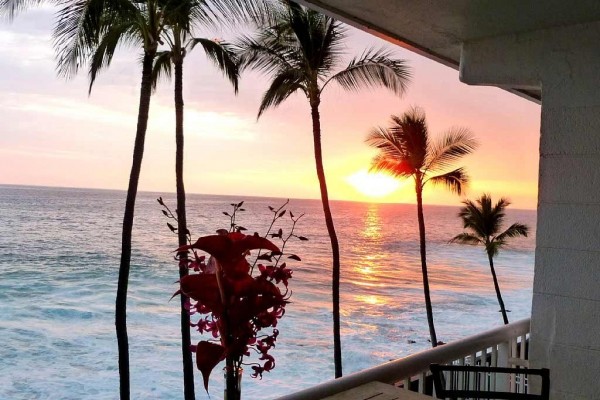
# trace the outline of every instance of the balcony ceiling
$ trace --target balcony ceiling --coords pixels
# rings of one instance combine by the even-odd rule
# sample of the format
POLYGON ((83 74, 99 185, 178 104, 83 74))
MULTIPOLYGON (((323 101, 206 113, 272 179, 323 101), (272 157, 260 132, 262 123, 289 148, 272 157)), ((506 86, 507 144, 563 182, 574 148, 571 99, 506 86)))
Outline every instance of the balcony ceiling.
MULTIPOLYGON (((573 1, 555 0, 367 0, 299 0, 299 2, 333 16, 345 22, 449 66, 458 68, 462 42, 478 39, 596 21, 600 21, 600 0, 579 0, 573 1)), ((539 100, 541 93, 537 91, 524 91, 513 87, 514 92, 534 100, 539 100)))

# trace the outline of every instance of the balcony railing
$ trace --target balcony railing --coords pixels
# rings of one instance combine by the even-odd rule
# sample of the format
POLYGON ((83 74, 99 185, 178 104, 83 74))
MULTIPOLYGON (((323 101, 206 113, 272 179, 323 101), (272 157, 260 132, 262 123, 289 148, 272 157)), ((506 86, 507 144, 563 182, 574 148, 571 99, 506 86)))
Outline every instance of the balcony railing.
MULTIPOLYGON (((278 400, 313 400, 327 397, 373 381, 378 381, 426 394, 432 394, 433 388, 429 374, 429 365, 433 363, 443 364, 504 366, 511 367, 519 366, 528 367, 528 341, 530 326, 530 319, 525 319, 485 332, 424 351, 334 380, 279 398, 278 400)), ((496 382, 501 385, 515 385, 515 381, 496 382)))

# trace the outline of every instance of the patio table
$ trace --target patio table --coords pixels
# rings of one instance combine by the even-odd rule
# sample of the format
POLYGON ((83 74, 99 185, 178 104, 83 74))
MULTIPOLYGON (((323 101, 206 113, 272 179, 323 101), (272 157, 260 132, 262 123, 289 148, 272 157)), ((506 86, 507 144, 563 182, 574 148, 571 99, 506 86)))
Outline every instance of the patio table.
POLYGON ((337 394, 335 395, 324 398, 321 400, 432 400, 432 397, 398 388, 392 385, 374 381, 337 394))

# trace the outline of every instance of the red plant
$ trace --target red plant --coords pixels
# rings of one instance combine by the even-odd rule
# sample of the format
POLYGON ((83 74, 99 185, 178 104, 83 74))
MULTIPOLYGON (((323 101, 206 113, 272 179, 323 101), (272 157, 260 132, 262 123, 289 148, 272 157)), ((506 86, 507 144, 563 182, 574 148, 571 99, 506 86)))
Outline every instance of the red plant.
MULTIPOLYGON (((235 224, 236 211, 245 211, 240 207, 244 202, 234 205, 234 214, 223 213, 231 217, 231 232, 221 229, 218 234, 200 237, 195 243, 178 248, 176 252, 191 251, 192 255, 186 260, 188 269, 199 273, 184 276, 180 282, 180 288, 175 294, 182 294, 194 301, 189 304, 190 314, 200 314, 199 320, 191 325, 201 333, 212 334, 213 341, 203 340, 191 349, 196 355, 196 363, 203 376, 204 386, 208 391, 209 376, 216 365, 227 357, 229 368, 239 368, 243 365, 251 365, 253 372, 252 377, 260 377, 275 367, 275 359, 268 352, 274 347, 279 332, 276 328, 278 321, 285 313, 285 307, 289 301, 288 281, 293 275, 285 262, 278 264, 284 253, 268 239, 257 234, 247 236, 239 231, 246 229, 235 224), (247 260, 251 250, 268 250, 256 257, 255 264, 260 260, 268 261, 269 265, 259 264, 254 275, 255 268, 247 260), (254 352, 259 360, 250 364, 243 363, 244 357, 249 357, 254 352), (269 334, 261 334, 262 329, 273 328, 269 334), (198 254, 197 250, 208 253, 210 258, 198 254)), ((307 239, 293 234, 295 224, 301 216, 296 218, 289 212, 293 223, 290 235, 284 238, 281 229, 276 233, 270 234, 272 238, 279 238, 283 241, 282 250, 289 238, 307 239)), ((276 210, 270 207, 274 215, 270 230, 274 222, 285 214, 283 206, 276 210)), ((288 258, 300 261, 298 256, 291 254, 288 258)))

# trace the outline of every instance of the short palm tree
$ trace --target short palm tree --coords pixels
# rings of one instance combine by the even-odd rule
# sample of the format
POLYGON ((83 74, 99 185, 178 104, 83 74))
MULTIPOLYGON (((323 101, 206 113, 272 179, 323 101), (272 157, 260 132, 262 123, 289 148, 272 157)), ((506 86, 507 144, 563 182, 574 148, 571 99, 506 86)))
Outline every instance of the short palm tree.
POLYGON ((340 263, 339 246, 330 207, 321 146, 321 132, 319 108, 323 91, 332 83, 337 83, 344 89, 352 91, 367 87, 384 87, 399 95, 403 94, 409 79, 409 72, 404 60, 394 59, 389 51, 370 49, 352 60, 345 68, 337 70, 343 59, 346 30, 339 22, 317 12, 291 2, 283 5, 275 13, 275 22, 261 29, 255 37, 246 37, 241 42, 241 67, 251 67, 268 74, 271 78, 270 86, 263 96, 258 113, 259 118, 268 108, 278 106, 294 93, 301 92, 306 96, 310 106, 316 168, 327 229, 331 244, 333 261, 332 278, 334 353, 335 377, 341 377, 342 371, 339 295, 340 263))
POLYGON ((431 342, 433 347, 437 346, 438 342, 434 324, 430 294, 426 254, 426 242, 425 225, 423 211, 423 189, 427 183, 444 185, 453 192, 460 196, 469 180, 463 167, 444 172, 455 162, 475 149, 478 144, 467 129, 452 129, 435 142, 431 142, 426 121, 425 113, 420 108, 413 108, 400 116, 392 116, 391 125, 387 128, 378 128, 373 130, 366 139, 367 143, 380 151, 372 161, 372 170, 389 172, 393 177, 414 179, 417 202, 417 213, 419 230, 421 263, 425 302, 431 342))
POLYGON ((507 239, 522 236, 526 237, 529 229, 526 225, 519 223, 514 223, 501 233, 502 226, 505 216, 505 210, 511 203, 505 198, 501 198, 494 206, 490 195, 484 194, 475 201, 465 200, 461 209, 458 215, 462 220, 464 229, 469 230, 456 236, 449 242, 474 245, 483 245, 488 256, 489 264, 498 301, 501 311, 504 323, 508 324, 509 322, 499 286, 494 266, 493 259, 498 253, 500 248, 506 245, 507 239))
POLYGON ((143 51, 140 96, 132 163, 126 199, 121 242, 121 253, 115 311, 115 323, 118 345, 120 385, 120 396, 121 400, 130 398, 129 359, 126 313, 128 282, 131 261, 132 233, 136 198, 143 156, 152 88, 152 67, 164 25, 158 2, 154 0, 142 1, 118 0, 73 0, 65 3, 59 12, 55 32, 59 73, 68 76, 74 75, 82 65, 89 63, 90 91, 98 73, 104 68, 109 66, 118 45, 125 43, 135 45, 143 51))

